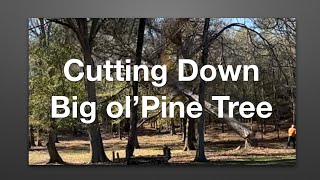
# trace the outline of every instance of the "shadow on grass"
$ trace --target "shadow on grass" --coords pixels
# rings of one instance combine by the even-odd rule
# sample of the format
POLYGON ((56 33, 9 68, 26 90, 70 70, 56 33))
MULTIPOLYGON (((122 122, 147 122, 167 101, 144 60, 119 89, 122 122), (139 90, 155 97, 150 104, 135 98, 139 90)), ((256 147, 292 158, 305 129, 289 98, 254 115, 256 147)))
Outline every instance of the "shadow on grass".
MULTIPOLYGON (((244 140, 222 140, 217 142, 209 141, 205 142, 206 149, 209 150, 213 151, 218 150, 228 150, 237 148, 239 146, 244 146, 244 140)), ((260 140, 262 139, 258 139, 258 147, 270 148, 275 149, 284 149, 287 141, 287 137, 282 137, 284 138, 278 138, 266 139, 260 140)))
MULTIPOLYGON (((135 165, 129 165, 132 166, 294 166, 297 160, 293 159, 277 159, 265 161, 265 160, 244 159, 240 159, 242 160, 229 160, 217 161, 199 162, 179 163, 174 163, 170 162, 167 164, 154 164, 150 163, 150 164, 147 163, 135 165)), ((122 166, 126 166, 126 162, 122 161, 118 163, 111 163, 113 162, 108 163, 94 164, 82 164, 85 165, 105 165, 122 166)), ((70 163, 65 165, 80 165, 78 164, 73 164, 70 163)))
POLYGON ((261 160, 253 159, 247 158, 249 159, 230 160, 209 161, 207 162, 199 162, 179 163, 169 163, 170 165, 179 166, 190 166, 188 165, 197 166, 222 166, 294 166, 296 163, 296 159, 279 159, 261 160))
POLYGON ((211 151, 218 151, 234 149, 241 145, 242 146, 244 145, 244 141, 236 140, 238 141, 229 140, 225 141, 225 140, 217 142, 209 141, 205 142, 205 144, 206 150, 211 151))
POLYGON ((240 161, 234 160, 217 161, 213 162, 213 164, 220 165, 295 165, 296 161, 295 159, 280 159, 264 160, 246 159, 242 160, 238 160, 240 161))

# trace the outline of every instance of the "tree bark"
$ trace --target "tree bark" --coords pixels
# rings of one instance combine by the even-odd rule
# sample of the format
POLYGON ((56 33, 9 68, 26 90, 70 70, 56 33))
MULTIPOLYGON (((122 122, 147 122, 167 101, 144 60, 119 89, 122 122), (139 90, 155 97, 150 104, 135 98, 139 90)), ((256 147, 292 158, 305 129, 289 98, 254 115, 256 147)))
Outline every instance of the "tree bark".
MULTIPOLYGON (((135 148, 139 148, 139 142, 138 144, 137 134, 136 129, 137 131, 138 111, 138 105, 134 106, 134 100, 133 100, 135 96, 138 96, 138 82, 133 80, 132 84, 132 88, 131 115, 130 128, 128 141, 127 148, 127 154, 129 157, 133 156, 134 150, 135 148)), ((145 21, 147 20, 144 18, 140 18, 139 25, 138 33, 138 37, 136 51, 136 65, 140 65, 141 64, 142 52, 144 37, 145 21)))
POLYGON ((118 127, 118 135, 120 140, 122 140, 122 136, 121 127, 121 122, 119 122, 118 127))
POLYGON ((108 131, 109 129, 109 122, 111 122, 110 118, 106 112, 105 121, 105 133, 106 133, 110 132, 108 131))
MULTIPOLYGON (((89 65, 94 68, 94 63, 91 57, 92 53, 93 41, 101 26, 101 20, 99 23, 99 18, 94 18, 90 21, 92 21, 89 31, 88 21, 87 18, 77 18, 73 19, 69 18, 64 19, 65 22, 55 19, 51 19, 50 21, 60 24, 69 28, 74 31, 80 44, 82 53, 84 60, 84 67, 87 67, 89 65)), ((88 132, 90 141, 91 163, 101 162, 105 162, 110 161, 105 154, 100 130, 98 118, 88 126, 88 132)), ((87 98, 89 102, 97 102, 96 93, 95 81, 89 81, 85 78, 85 85, 87 93, 87 98)), ((92 77, 95 77, 95 71, 92 71, 92 77)))
MULTIPOLYGON (((94 122, 89 125, 89 129, 88 130, 90 142, 91 159, 90 161, 91 163, 104 162, 110 161, 106 156, 105 154, 100 130, 98 118, 94 122)), ((96 90, 95 83, 94 81, 90 81, 86 80, 87 87, 88 101, 91 102, 97 102, 96 97, 96 90)), ((93 62, 91 58, 91 50, 86 49, 84 53, 85 53, 85 64, 93 66, 93 62)))
POLYGON ((58 136, 57 132, 56 134, 55 132, 55 137, 56 135, 55 139, 55 143, 59 143, 58 136))
POLYGON ((77 136, 78 132, 77 128, 74 124, 72 127, 73 131, 73 136, 77 136))
POLYGON ((40 28, 40 42, 43 47, 46 47, 47 43, 46 41, 47 37, 46 39, 46 34, 45 25, 44 18, 39 18, 40 28))
POLYGON ((41 140, 40 137, 40 131, 41 130, 37 129, 37 146, 42 146, 41 140))
POLYGON ((139 144, 138 137, 136 134, 135 141, 135 149, 140 149, 141 148, 139 144))
MULTIPOLYGON (((90 142, 91 159, 90 161, 91 163, 104 162, 110 161, 107 157, 104 150, 98 119, 97 119, 92 123, 90 124, 88 130, 90 142)), ((92 39, 90 39, 91 34, 89 34, 88 29, 88 24, 85 18, 82 18, 78 20, 79 28, 78 40, 79 39, 84 57, 85 67, 89 65, 93 67, 94 63, 91 57, 92 49, 91 45, 92 43, 92 39)), ((86 79, 87 95, 88 101, 91 102, 97 102, 95 81, 90 81, 86 79)), ((92 71, 92 77, 94 77, 96 71, 92 71)))
POLYGON ((47 148, 49 155, 50 158, 48 163, 57 163, 64 164, 64 162, 58 153, 58 152, 55 145, 56 138, 56 134, 55 131, 51 130, 50 129, 49 134, 47 145, 47 148))
POLYGON ((170 132, 171 135, 175 135, 176 134, 175 130, 174 119, 172 118, 170 118, 171 131, 170 132))
POLYGON ((90 145, 91 158, 90 163, 105 162, 111 161, 107 158, 107 157, 105 153, 102 141, 99 125, 97 123, 93 123, 95 124, 90 125, 88 131, 89 135, 90 145))
POLYGON ((32 146, 36 146, 34 138, 34 133, 33 135, 34 131, 34 130, 32 126, 30 126, 29 131, 29 142, 30 148, 32 146))
MULTIPOLYGON (((198 134, 196 146, 197 146, 196 156, 194 161, 199 162, 203 162, 207 161, 205 154, 204 136, 205 116, 204 110, 203 110, 198 120, 198 134)), ((206 17, 205 21, 203 33, 203 40, 202 61, 200 65, 200 69, 207 64, 208 52, 208 39, 207 35, 209 26, 210 19, 206 17)), ((205 81, 201 78, 200 77, 199 97, 199 103, 200 103, 203 108, 205 104, 205 87, 206 89, 205 81)))
POLYGON ((182 150, 187 151, 192 150, 196 150, 195 145, 194 147, 195 134, 194 119, 189 117, 187 118, 186 131, 185 142, 184 149, 182 150))
POLYGON ((186 138, 187 134, 186 136, 187 130, 186 126, 187 128, 187 118, 186 117, 182 119, 183 126, 183 130, 182 134, 183 132, 182 136, 183 134, 182 138, 182 142, 185 142, 186 138))

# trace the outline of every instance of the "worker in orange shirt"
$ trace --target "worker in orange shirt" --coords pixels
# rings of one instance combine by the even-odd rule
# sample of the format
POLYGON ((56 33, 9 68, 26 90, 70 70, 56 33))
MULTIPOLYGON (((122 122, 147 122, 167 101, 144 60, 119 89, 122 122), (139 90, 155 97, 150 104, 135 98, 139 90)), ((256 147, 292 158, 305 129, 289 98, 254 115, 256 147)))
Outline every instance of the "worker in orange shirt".
POLYGON ((288 130, 288 138, 287 147, 286 147, 287 149, 289 145, 290 147, 290 143, 293 142, 293 147, 295 150, 296 136, 296 129, 294 125, 292 125, 288 130))

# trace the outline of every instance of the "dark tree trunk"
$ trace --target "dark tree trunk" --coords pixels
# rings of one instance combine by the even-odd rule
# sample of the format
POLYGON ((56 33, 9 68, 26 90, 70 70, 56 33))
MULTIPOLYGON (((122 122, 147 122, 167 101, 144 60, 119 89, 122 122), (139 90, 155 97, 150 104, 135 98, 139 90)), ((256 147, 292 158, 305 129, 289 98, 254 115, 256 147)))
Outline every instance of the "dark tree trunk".
MULTIPOLYGON (((87 18, 78 18, 74 19, 66 18, 64 22, 57 20, 50 20, 62 25, 66 26, 74 31, 81 46, 81 49, 84 60, 85 67, 90 66, 94 67, 94 63, 91 57, 93 44, 93 41, 101 26, 102 21, 98 18, 94 18, 89 21, 93 22, 88 26, 89 22, 88 22, 87 18)), ((91 163, 111 161, 106 157, 104 150, 98 119, 97 119, 88 126, 88 131, 90 142, 91 159, 90 161, 91 163)), ((95 82, 85 79, 85 86, 87 93, 87 98, 89 102, 97 102, 95 82)), ((92 71, 92 77, 95 77, 95 71, 92 71)))
POLYGON ((221 130, 223 134, 225 132, 224 123, 222 120, 221 125, 221 130))
MULTIPOLYGON (((103 144, 101 136, 100 128, 98 123, 99 123, 98 119, 97 118, 94 122, 89 125, 89 129, 88 130, 90 142, 91 158, 90 162, 93 163, 110 161, 106 156, 104 150, 103 144)), ((96 90, 95 83, 94 81, 90 81, 86 80, 87 87, 88 101, 91 102, 97 102, 96 99, 96 90)), ((86 51, 85 54, 85 64, 93 66, 93 62, 91 58, 91 54, 90 51, 86 51)))
POLYGON ((38 128, 37 131, 37 146, 43 146, 41 142, 40 134, 40 130, 38 128))
POLYGON ((64 162, 60 156, 57 150, 55 145, 56 137, 56 133, 52 130, 50 130, 49 133, 48 141, 47 143, 47 147, 49 155, 50 158, 48 163, 57 163, 64 164, 64 162))
MULTIPOLYGON (((107 157, 104 150, 98 119, 97 119, 92 123, 90 124, 88 130, 90 142, 91 159, 90 161, 91 163, 104 162, 110 161, 107 157)), ((77 21, 79 25, 78 39, 79 39, 84 57, 85 66, 89 65, 94 67, 94 63, 91 57, 92 47, 92 43, 93 39, 91 39, 94 35, 90 34, 88 30, 88 23, 86 19, 84 18, 80 18, 82 19, 77 19, 77 21)), ((95 81, 92 81, 86 80, 87 96, 89 102, 97 102, 95 81)), ((92 71, 92 77, 95 77, 95 71, 92 71)))
POLYGON ((276 81, 275 72, 273 66, 274 66, 273 61, 270 62, 272 62, 271 66, 272 72, 272 81, 273 97, 275 105, 274 111, 275 111, 274 115, 275 121, 275 128, 277 131, 278 138, 280 138, 279 131, 280 131, 279 126, 280 121, 279 120, 279 113, 278 106, 279 108, 278 103, 277 96, 276 81))
POLYGON ((124 131, 127 133, 129 133, 130 129, 130 118, 126 118, 124 124, 124 131))
POLYGON ((266 134, 266 126, 265 119, 262 119, 263 129, 263 133, 266 134))
POLYGON ((261 118, 257 118, 257 121, 260 121, 260 125, 261 127, 260 128, 261 138, 263 141, 264 136, 263 138, 264 133, 263 130, 263 126, 262 119, 261 118))
MULTIPOLYGON (((223 134, 225 131, 224 121, 221 121, 221 130, 223 134)), ((227 84, 226 83, 228 82, 224 82, 223 85, 223 92, 224 96, 226 93, 226 86, 227 84)), ((223 59, 223 61, 225 67, 225 63, 223 59)), ((222 46, 223 48, 223 45, 222 46)))
POLYGON ((58 136, 58 135, 59 134, 55 133, 56 138, 55 139, 55 143, 59 143, 58 136))
POLYGON ((105 128, 104 132, 106 133, 110 131, 107 130, 109 130, 109 126, 110 120, 111 119, 106 112, 105 121, 105 128))
POLYGON ((171 132, 170 130, 171 135, 175 135, 176 134, 174 122, 174 118, 170 118, 171 132))
MULTIPOLYGON (((260 132, 261 134, 261 138, 263 141, 263 128, 262 119, 255 114, 253 117, 254 117, 255 120, 256 118, 257 123, 259 122, 261 126, 260 132)), ((254 103, 256 107, 258 101, 256 88, 256 84, 257 83, 253 82, 254 98, 255 99, 254 103)), ((247 144, 247 140, 245 143, 245 147, 249 147, 247 144)), ((259 130, 259 123, 257 126, 259 130)))
POLYGON ((186 129, 186 133, 184 149, 183 150, 185 151, 194 150, 196 149, 194 145, 195 139, 195 134, 194 119, 189 117, 187 119, 186 129))
POLYGON ((74 124, 72 128, 73 130, 73 136, 77 136, 78 132, 77 128, 74 124))
POLYGON ((135 141, 135 149, 140 149, 141 148, 139 144, 137 135, 136 134, 135 141))
POLYGON ((290 99, 292 106, 291 104, 292 110, 292 124, 296 124, 296 116, 295 111, 296 107, 294 95, 293 89, 294 88, 290 87, 291 92, 290 95, 290 99))
POLYGON ((91 157, 90 163, 105 162, 111 161, 107 158, 107 157, 105 153, 102 141, 99 125, 97 123, 93 123, 95 124, 90 125, 88 131, 90 143, 90 147, 91 157))
POLYGON ((121 127, 121 122, 119 122, 118 127, 118 135, 120 140, 122 140, 122 136, 121 127))
MULTIPOLYGON (((199 162, 203 162, 207 161, 207 160, 205 156, 204 134, 205 118, 205 111, 203 110, 201 115, 198 120, 198 134, 196 146, 197 146, 196 156, 194 161, 199 162)), ((210 19, 205 17, 205 21, 203 33, 203 42, 202 58, 200 66, 200 69, 207 64, 208 52, 208 39, 207 34, 208 32, 210 19)), ((200 78, 199 97, 199 102, 203 108, 205 105, 205 90, 206 86, 204 80, 200 78)))
POLYGON ((36 146, 34 138, 34 130, 32 126, 30 126, 29 131, 29 142, 30 148, 32 146, 36 146))
POLYGON ((182 119, 183 123, 182 121, 183 125, 183 131, 182 134, 183 132, 182 136, 183 134, 182 141, 183 142, 185 142, 187 134, 187 117, 186 117, 182 119))
MULTIPOLYGON (((133 80, 132 85, 132 93, 131 110, 131 114, 130 129, 127 147, 127 156, 132 157, 134 152, 134 148, 138 148, 139 146, 137 136, 137 132, 138 110, 138 105, 134 106, 133 96, 138 96, 138 82, 133 80)), ((136 51, 136 58, 135 62, 136 66, 141 64, 142 52, 144 37, 144 32, 146 20, 145 18, 140 18, 139 25, 138 33, 138 37, 136 51)))
POLYGON ((43 47, 46 47, 47 43, 46 41, 47 37, 46 39, 46 34, 45 25, 44 18, 39 18, 40 26, 40 42, 43 47))

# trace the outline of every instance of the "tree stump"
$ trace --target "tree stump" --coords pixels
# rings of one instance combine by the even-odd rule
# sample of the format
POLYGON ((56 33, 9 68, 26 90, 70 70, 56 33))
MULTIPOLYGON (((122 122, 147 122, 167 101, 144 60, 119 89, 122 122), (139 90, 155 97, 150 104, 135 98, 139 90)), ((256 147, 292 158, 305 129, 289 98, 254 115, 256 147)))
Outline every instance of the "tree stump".
POLYGON ((163 150, 163 156, 164 156, 168 158, 168 160, 171 159, 171 149, 166 145, 164 145, 163 150))

